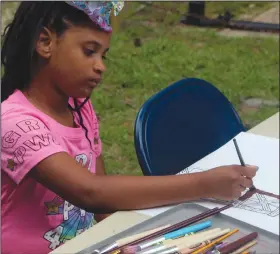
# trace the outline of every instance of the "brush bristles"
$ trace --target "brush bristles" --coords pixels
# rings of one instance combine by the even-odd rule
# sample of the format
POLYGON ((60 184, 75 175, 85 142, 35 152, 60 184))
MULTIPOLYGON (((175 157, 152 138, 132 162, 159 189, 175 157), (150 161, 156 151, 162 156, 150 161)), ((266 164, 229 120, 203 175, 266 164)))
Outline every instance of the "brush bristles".
POLYGON ((134 254, 139 251, 141 250, 139 246, 135 245, 130 245, 132 246, 127 246, 122 248, 120 253, 123 254, 134 254))

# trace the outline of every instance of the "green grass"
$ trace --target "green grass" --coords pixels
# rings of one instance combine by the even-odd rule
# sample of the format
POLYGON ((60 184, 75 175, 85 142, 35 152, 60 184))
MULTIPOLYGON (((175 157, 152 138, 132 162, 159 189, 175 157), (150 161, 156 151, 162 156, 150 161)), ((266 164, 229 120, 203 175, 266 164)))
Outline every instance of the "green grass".
MULTIPOLYGON (((222 37, 217 34, 215 29, 205 29, 176 25, 186 10, 186 3, 157 2, 152 4, 159 4, 165 8, 176 8, 179 13, 164 12, 149 5, 140 12, 133 13, 142 3, 129 2, 128 7, 120 17, 123 21, 120 31, 114 34, 107 62, 107 71, 102 85, 94 91, 92 98, 95 109, 100 117, 100 130, 103 143, 103 151, 106 167, 109 174, 141 174, 134 149, 133 134, 135 117, 140 107, 150 96, 183 77, 195 77, 207 80, 212 83, 226 95, 240 113, 242 120, 250 125, 258 123, 277 112, 278 108, 261 108, 256 113, 240 111, 240 98, 250 96, 278 100, 279 96, 279 41, 276 37, 260 38, 251 37, 239 38, 232 38, 222 37), (140 38, 144 44, 140 47, 135 47, 133 42, 135 38, 140 38)), ((238 16, 245 14, 259 13, 270 8, 273 3, 263 2, 207 2, 206 12, 208 16, 215 17, 219 14, 223 14, 225 9, 229 9, 238 16)))
MULTIPOLYGON (((160 12, 154 13, 149 5, 147 8, 135 15, 130 15, 131 10, 127 10, 124 16, 130 16, 130 20, 123 20, 123 25, 119 32, 114 35, 111 48, 107 62, 108 70, 104 78, 103 85, 94 92, 92 100, 96 110, 101 117, 100 129, 103 142, 103 149, 108 172, 115 174, 141 174, 135 153, 133 139, 134 120, 141 105, 151 96, 158 91, 166 87, 173 82, 185 77, 195 77, 204 79, 216 85, 229 99, 238 110, 244 122, 254 124, 258 123, 277 112, 277 108, 262 108, 256 113, 247 112, 242 113, 239 106, 241 97, 251 96, 277 100, 279 91, 279 55, 278 40, 274 38, 229 38, 218 36, 214 30, 178 26, 174 26, 174 20, 179 18, 177 14, 167 22, 166 15, 160 12), (143 45, 137 48, 133 44, 134 38, 141 38, 143 45)), ((235 9, 238 14, 243 14, 249 10, 244 8, 248 3, 225 2, 217 7, 217 3, 207 3, 209 7, 208 12, 214 16, 228 6, 235 9)), ((254 10, 255 13, 270 7, 268 4, 259 2, 254 10)), ((185 3, 179 3, 175 4, 185 7, 185 3)), ((139 3, 133 3, 135 9, 139 3)), ((171 3, 160 3, 167 6, 171 3)))
MULTIPOLYGON (((126 3, 125 11, 120 14, 124 19, 129 17, 131 20, 131 18, 135 21, 139 21, 148 20, 152 22, 161 22, 165 24, 171 25, 179 21, 183 15, 187 13, 188 7, 188 3, 184 2, 169 1, 163 2, 156 1, 149 4, 145 3, 133 2, 126 3), (139 6, 146 6, 143 10, 141 7, 141 11, 137 11, 135 16, 135 10, 139 10, 139 6)), ((242 16, 246 14, 246 16, 254 16, 270 8, 276 3, 270 2, 257 2, 253 1, 241 2, 237 1, 227 2, 222 2, 208 1, 206 5, 205 13, 207 17, 215 18, 219 15, 222 15, 228 10, 236 17, 242 16)))

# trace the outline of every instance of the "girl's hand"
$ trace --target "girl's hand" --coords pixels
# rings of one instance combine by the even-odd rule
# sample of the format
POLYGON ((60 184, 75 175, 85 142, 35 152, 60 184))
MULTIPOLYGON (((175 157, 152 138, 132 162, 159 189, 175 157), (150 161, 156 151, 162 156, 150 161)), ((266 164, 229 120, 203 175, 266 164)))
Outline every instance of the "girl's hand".
POLYGON ((244 191, 248 188, 252 187, 253 183, 252 179, 256 174, 258 167, 254 166, 246 166, 246 167, 235 165, 225 166, 215 168, 205 172, 205 188, 206 195, 212 198, 227 200, 231 200, 236 199, 240 197, 243 191, 244 191))

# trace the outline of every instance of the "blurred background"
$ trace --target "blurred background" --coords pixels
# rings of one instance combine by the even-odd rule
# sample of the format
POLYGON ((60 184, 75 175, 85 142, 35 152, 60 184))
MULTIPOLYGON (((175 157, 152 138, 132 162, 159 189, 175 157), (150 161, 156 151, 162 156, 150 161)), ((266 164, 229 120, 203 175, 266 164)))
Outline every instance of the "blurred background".
MULTIPOLYGON (((189 2, 142 2, 126 2, 124 10, 116 17, 112 17, 112 25, 114 29, 114 33, 110 51, 106 61, 107 71, 101 86, 95 90, 92 96, 92 101, 100 120, 100 130, 103 143, 103 152, 108 173, 140 175, 141 171, 136 157, 133 138, 134 122, 138 111, 142 104, 152 95, 176 81, 185 77, 194 77, 203 79, 211 83, 223 92, 236 108, 244 123, 249 129, 279 111, 279 32, 275 33, 260 31, 244 31, 221 28, 210 28, 186 25, 179 22, 186 16, 189 6, 189 2)), ((273 23, 279 23, 279 2, 241 2, 206 2, 205 9, 205 15, 209 18, 216 18, 226 12, 233 14, 233 19, 273 23)), ((1 1, 2 33, 4 28, 13 17, 18 2, 5 2, 1 1)))

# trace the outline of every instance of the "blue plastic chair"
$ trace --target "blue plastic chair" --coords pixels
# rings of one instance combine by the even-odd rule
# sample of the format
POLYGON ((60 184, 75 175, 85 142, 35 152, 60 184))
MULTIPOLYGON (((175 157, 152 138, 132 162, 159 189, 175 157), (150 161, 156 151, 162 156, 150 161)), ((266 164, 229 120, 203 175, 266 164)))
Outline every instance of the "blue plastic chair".
POLYGON ((171 85, 156 94, 144 103, 137 115, 135 123, 134 135, 135 147, 139 163, 144 175, 166 175, 175 174, 189 166, 219 148, 239 133, 246 130, 242 123, 240 118, 230 102, 219 90, 209 83, 203 80, 194 78, 186 78, 171 85))

